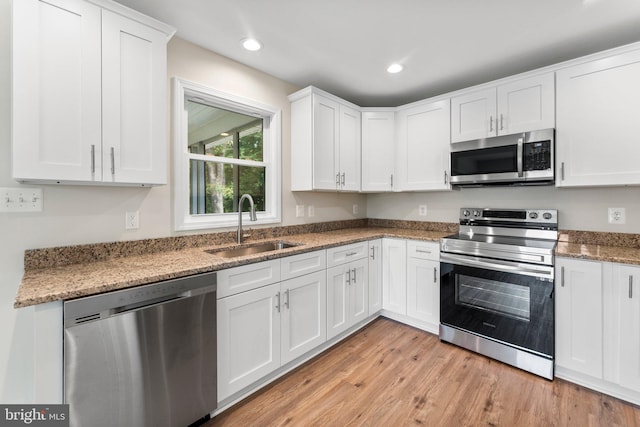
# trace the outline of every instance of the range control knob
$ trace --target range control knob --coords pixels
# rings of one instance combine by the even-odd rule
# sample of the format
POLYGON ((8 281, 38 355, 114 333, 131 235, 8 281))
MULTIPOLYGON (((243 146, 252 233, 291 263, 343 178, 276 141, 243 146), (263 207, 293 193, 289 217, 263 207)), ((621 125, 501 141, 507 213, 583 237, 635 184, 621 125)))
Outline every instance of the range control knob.
POLYGON ((463 216, 465 217, 469 217, 471 213, 469 210, 464 210, 463 212, 463 216))
POLYGON ((548 212, 546 212, 543 214, 543 218, 546 220, 550 220, 552 218, 552 214, 548 212))
POLYGON ((474 210, 473 213, 474 217, 480 217, 481 213, 479 210, 474 210))
POLYGON ((537 219, 538 217, 538 213, 536 212, 530 212, 529 214, 529 218, 533 219, 537 219))

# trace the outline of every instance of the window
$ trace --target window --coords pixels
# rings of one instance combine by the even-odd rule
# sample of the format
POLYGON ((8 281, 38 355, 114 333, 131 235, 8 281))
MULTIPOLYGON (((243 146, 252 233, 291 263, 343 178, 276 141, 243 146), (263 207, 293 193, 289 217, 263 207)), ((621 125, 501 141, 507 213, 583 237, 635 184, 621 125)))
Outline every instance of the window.
POLYGON ((259 223, 275 223, 280 221, 280 111, 272 107, 175 78, 173 82, 174 96, 175 195, 174 204, 176 230, 186 230, 233 226, 237 224, 238 201, 243 194, 250 194, 254 201, 259 223))

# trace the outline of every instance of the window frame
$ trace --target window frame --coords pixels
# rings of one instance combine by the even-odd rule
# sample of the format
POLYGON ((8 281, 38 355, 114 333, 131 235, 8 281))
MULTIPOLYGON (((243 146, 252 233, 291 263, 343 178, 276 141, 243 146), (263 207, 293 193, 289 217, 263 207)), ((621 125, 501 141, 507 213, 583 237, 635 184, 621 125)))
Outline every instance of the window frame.
POLYGON ((199 160, 212 161, 206 156, 188 153, 188 116, 186 108, 186 101, 191 100, 263 119, 263 162, 266 168, 265 193, 265 212, 257 212, 258 221, 247 223, 251 225, 281 223, 281 109, 247 98, 225 92, 179 78, 175 76, 172 80, 173 116, 173 136, 174 154, 173 158, 174 206, 174 231, 185 231, 238 226, 238 213, 190 214, 190 185, 189 164, 191 160, 199 160))

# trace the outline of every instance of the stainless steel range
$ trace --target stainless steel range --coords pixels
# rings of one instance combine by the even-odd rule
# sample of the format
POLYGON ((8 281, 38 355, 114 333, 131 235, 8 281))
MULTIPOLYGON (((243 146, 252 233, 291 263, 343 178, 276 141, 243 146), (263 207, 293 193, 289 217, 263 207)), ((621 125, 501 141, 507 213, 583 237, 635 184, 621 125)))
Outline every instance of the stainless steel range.
POLYGON ((554 255, 558 234, 557 210, 547 209, 498 209, 464 208, 460 210, 459 234, 441 240, 440 339, 488 356, 549 379, 553 379, 554 355, 554 255))

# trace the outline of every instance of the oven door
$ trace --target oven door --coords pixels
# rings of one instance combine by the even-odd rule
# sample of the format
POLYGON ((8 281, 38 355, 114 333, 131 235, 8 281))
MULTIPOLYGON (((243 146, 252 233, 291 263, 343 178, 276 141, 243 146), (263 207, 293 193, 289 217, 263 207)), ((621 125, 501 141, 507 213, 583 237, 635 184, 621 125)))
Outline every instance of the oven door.
POLYGON ((553 300, 554 280, 553 267, 503 261, 469 256, 441 253, 441 282, 440 303, 441 323, 548 357, 553 358, 554 352, 554 304, 553 300))

